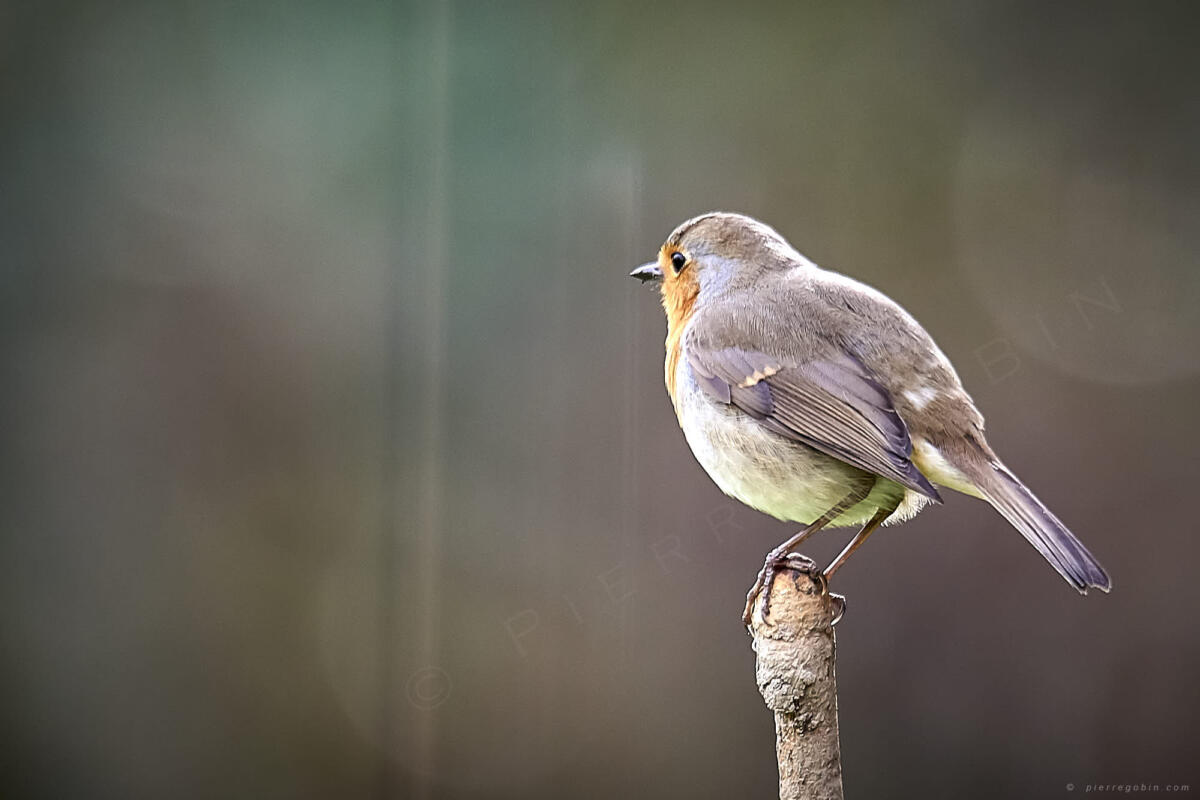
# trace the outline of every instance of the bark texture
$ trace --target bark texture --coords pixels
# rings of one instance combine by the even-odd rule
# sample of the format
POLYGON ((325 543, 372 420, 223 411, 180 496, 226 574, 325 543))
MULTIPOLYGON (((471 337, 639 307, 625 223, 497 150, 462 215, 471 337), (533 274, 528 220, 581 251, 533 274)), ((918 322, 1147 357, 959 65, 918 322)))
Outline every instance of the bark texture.
POLYGON ((836 691, 834 623, 844 607, 844 599, 824 592, 818 568, 804 556, 791 556, 787 567, 778 568, 767 604, 760 594, 751 621, 758 687, 768 708, 774 712, 776 729, 781 800, 843 800, 836 691))

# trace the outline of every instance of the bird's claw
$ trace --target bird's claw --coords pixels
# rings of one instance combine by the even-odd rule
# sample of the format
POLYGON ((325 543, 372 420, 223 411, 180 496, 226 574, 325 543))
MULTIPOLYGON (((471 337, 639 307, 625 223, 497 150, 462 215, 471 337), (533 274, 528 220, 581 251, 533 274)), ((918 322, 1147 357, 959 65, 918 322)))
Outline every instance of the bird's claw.
POLYGON ((816 566, 815 562, 803 554, 772 551, 767 557, 763 567, 758 574, 754 584, 748 592, 742 618, 745 625, 750 626, 757 599, 762 596, 761 616, 765 619, 769 615, 771 591, 777 568, 784 567, 794 569, 810 575, 820 583, 823 593, 827 593, 828 587, 823 574, 816 566))
POLYGON ((847 608, 847 602, 846 597, 838 594, 828 593, 829 596, 835 608, 835 612, 834 616, 830 622, 831 627, 836 625, 843 617, 847 608))
POLYGON ((822 570, 818 569, 812 559, 797 553, 780 553, 772 551, 768 556, 753 585, 747 594, 743 615, 743 622, 749 629, 753 616, 756 603, 762 597, 761 616, 765 623, 769 615, 771 591, 776 572, 779 568, 784 567, 797 570, 808 575, 818 584, 820 593, 829 598, 836 611, 830 625, 836 625, 844 615, 848 604, 844 596, 830 592, 827 574, 822 570))

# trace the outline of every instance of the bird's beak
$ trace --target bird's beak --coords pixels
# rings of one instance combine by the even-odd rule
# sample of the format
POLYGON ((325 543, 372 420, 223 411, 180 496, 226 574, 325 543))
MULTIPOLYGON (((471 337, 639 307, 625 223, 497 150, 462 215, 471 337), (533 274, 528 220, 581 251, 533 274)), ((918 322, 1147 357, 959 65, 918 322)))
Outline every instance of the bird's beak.
POLYGON ((648 281, 661 281, 664 277, 661 269, 656 262, 651 262, 638 267, 630 273, 630 276, 638 279, 644 283, 648 281))

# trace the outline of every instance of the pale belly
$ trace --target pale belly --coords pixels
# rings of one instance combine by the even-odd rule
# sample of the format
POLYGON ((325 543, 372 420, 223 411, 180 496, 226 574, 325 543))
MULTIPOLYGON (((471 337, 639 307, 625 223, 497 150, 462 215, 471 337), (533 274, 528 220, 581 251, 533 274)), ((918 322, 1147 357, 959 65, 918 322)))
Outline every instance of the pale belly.
MULTIPOLYGON (((723 492, 756 509, 785 521, 811 523, 838 503, 860 483, 866 473, 853 466, 768 430, 752 417, 739 410, 713 400, 695 382, 683 358, 677 380, 676 411, 686 439, 697 460, 723 492)), ((909 518, 922 508, 927 498, 887 479, 879 477, 869 497, 833 521, 831 527, 864 524, 882 507, 900 506, 887 522, 893 522, 909 518)))

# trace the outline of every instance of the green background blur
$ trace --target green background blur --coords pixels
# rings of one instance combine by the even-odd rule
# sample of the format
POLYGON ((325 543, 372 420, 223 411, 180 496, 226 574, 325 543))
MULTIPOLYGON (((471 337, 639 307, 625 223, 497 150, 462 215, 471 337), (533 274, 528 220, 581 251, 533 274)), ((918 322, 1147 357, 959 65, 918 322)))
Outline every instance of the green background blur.
MULTIPOLYGON (((1099 783, 1197 784, 1200 648, 1196 491, 1200 473, 1200 109, 1197 16, 1189 3, 712 4, 460 2, 6 3, 0 15, 0 323, 3 327, 0 596, 5 797, 662 798, 772 797, 776 781, 772 722, 755 689, 750 642, 739 623, 743 595, 767 550, 795 529, 726 500, 691 459, 662 388, 663 318, 653 293, 624 277, 684 218, 714 208, 747 212, 771 223, 812 259, 884 289, 922 321, 954 362, 986 416, 995 449, 1095 551, 1115 577, 1112 595, 1078 598, 993 510, 962 496, 872 540, 837 577, 850 611, 837 630, 845 785, 851 797, 1069 797, 1099 783)), ((823 535, 808 551, 824 560, 850 535, 823 535)))

